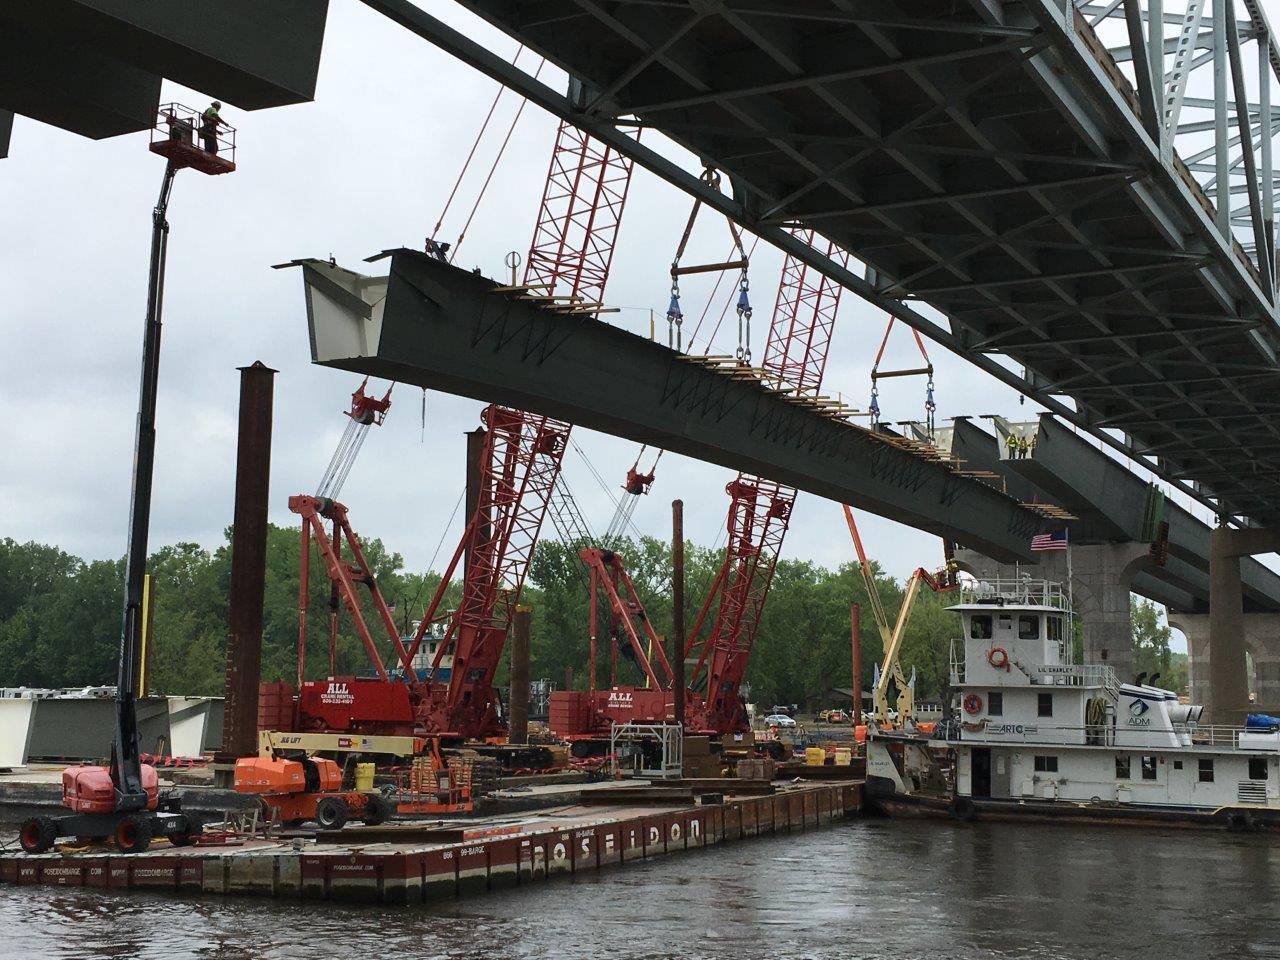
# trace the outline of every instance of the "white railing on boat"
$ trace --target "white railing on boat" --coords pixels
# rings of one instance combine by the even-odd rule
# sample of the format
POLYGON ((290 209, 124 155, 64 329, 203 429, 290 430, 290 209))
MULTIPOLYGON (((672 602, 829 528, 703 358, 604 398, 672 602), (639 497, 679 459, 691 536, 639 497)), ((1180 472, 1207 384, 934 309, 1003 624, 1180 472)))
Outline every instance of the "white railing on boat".
POLYGON ((1023 577, 1019 578, 1002 578, 971 580, 963 580, 960 587, 961 603, 996 603, 1046 606, 1069 611, 1070 605, 1062 584, 1052 580, 1023 577))
MULTIPOLYGON (((1103 664, 1054 664, 1026 665, 1016 662, 1015 666, 1028 677, 1032 685, 1057 686, 1102 687, 1112 694, 1113 699, 1118 698, 1120 685, 1119 677, 1111 666, 1103 664)), ((959 686, 965 683, 965 663, 962 643, 952 641, 949 658, 951 686, 959 686)))
POLYGON ((965 719, 953 721, 950 729, 935 730, 935 736, 972 743, 992 744, 1011 743, 1048 748, 1078 746, 1116 746, 1122 749, 1178 750, 1209 749, 1225 751, 1280 752, 1280 731, 1221 725, 1173 724, 1171 728, 1141 729, 1114 726, 1109 723, 1083 726, 1049 725, 1040 722, 1010 721, 997 717, 974 721, 965 719), (1117 745, 1117 733, 1123 734, 1123 742, 1117 745))

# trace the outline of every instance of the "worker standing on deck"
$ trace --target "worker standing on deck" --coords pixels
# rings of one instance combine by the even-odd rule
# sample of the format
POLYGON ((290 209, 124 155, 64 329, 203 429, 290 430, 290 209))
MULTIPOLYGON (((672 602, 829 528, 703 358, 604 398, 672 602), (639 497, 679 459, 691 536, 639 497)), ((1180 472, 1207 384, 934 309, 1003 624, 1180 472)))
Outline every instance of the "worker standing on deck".
POLYGON ((1007 459, 1015 459, 1018 446, 1018 437, 1011 431, 1006 435, 1005 443, 1007 450, 1007 459))
POLYGON ((204 151, 214 155, 218 154, 218 127, 222 122, 219 112, 222 106, 220 102, 215 100, 203 113, 201 131, 204 151))
POLYGON ((1018 438, 1018 459, 1026 459, 1027 457, 1029 447, 1027 439, 1024 435, 1018 438))

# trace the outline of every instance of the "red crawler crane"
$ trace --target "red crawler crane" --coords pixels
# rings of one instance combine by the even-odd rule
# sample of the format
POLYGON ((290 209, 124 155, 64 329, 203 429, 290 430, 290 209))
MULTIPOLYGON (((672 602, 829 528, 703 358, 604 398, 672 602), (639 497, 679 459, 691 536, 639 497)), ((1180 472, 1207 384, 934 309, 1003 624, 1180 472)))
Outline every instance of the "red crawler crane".
MULTIPOLYGON (((687 659, 698 645, 697 635, 717 599, 716 617, 704 641, 689 687, 706 672, 705 697, 690 691, 686 698, 686 730, 719 735, 747 728, 740 690, 797 491, 764 478, 741 474, 725 488, 731 497, 725 559, 688 636, 685 653, 687 659)), ((794 258, 787 257, 766 344, 762 372, 765 385, 800 396, 815 396, 820 387, 842 287, 794 258)), ((614 722, 651 721, 671 716, 673 698, 669 671, 659 690, 647 688, 614 687, 608 691, 567 692, 552 694, 551 729, 568 738, 596 739, 614 722)), ((625 603, 620 607, 613 592, 606 590, 615 623, 629 624, 625 603)), ((827 242, 827 254, 847 263, 847 253, 827 242)), ((605 581, 597 563, 584 552, 584 558, 592 568, 593 579, 605 581)), ((795 235, 812 245, 816 238, 811 230, 796 230, 795 235)), ((608 566, 621 569, 622 559, 612 554, 608 566)))
MULTIPOLYGON (((691 702, 688 727, 722 733, 745 729, 748 721, 739 693, 798 491, 762 477, 741 474, 725 488, 731 498, 727 520, 728 536, 725 559, 689 634, 686 657, 692 652, 711 605, 718 598, 717 613, 690 680, 691 687, 698 683, 704 664, 707 670, 703 703, 691 702)), ((816 396, 820 388, 842 287, 829 278, 788 255, 761 366, 765 385, 799 396, 816 396)), ((827 242, 827 253, 843 265, 849 255, 827 242)), ((810 245, 816 240, 812 230, 797 230, 794 235, 810 245)))
MULTIPOLYGON (((410 644, 404 646, 368 571, 363 565, 329 564, 330 577, 345 584, 339 591, 344 600, 356 594, 350 581, 365 583, 402 668, 399 681, 386 676, 371 641, 364 643, 379 677, 373 679, 337 678, 301 686, 298 721, 301 728, 413 733, 455 738, 483 738, 502 734, 493 682, 508 630, 567 446, 570 424, 494 404, 481 416, 486 430, 477 507, 410 644), (421 680, 411 666, 430 625, 441 620, 445 588, 463 561, 463 600, 451 616, 427 677, 421 680), (452 657, 449 681, 437 677, 444 657, 452 657)), ((632 172, 632 161, 564 122, 559 127, 522 285, 543 295, 570 298, 583 305, 599 305, 607 279, 632 172)), ((346 603, 363 641, 368 632, 358 606, 346 603)))

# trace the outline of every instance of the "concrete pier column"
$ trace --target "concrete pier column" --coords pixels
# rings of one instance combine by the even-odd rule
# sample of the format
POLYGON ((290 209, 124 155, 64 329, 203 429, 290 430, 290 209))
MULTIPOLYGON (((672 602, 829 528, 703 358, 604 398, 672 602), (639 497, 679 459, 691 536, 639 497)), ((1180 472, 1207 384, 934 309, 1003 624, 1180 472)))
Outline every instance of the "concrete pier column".
POLYGON ((1273 551, 1280 547, 1280 536, 1265 529, 1234 529, 1219 526, 1210 533, 1210 590, 1208 679, 1210 696, 1206 711, 1211 722, 1223 724, 1241 723, 1249 710, 1245 618, 1241 577, 1241 557, 1273 551))
POLYGON ((1243 595, 1240 558, 1230 529, 1216 527, 1210 535, 1210 623, 1209 627, 1211 654, 1207 672, 1211 696, 1211 720, 1218 723, 1235 723, 1236 715, 1248 708, 1248 696, 1244 634, 1243 595))
POLYGON ((1210 640, 1210 616, 1206 613, 1187 613, 1170 611, 1168 615, 1170 627, 1179 630, 1186 637, 1187 643, 1189 682, 1188 689, 1191 702, 1205 707, 1206 715, 1212 712, 1212 696, 1209 680, 1210 640))

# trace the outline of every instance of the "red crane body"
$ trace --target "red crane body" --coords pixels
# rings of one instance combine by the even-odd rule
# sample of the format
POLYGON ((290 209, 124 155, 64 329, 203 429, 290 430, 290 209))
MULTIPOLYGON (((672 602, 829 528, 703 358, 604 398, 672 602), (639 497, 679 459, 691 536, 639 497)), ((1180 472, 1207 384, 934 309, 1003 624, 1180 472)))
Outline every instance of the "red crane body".
MULTIPOLYGON (((740 474, 726 488, 731 498, 727 521, 728 539, 724 560, 687 638, 686 659, 700 646, 697 638, 714 604, 717 614, 703 642, 689 686, 693 687, 706 669, 705 696, 689 690, 686 695, 686 730, 719 735, 747 729, 747 718, 740 691, 797 492, 794 488, 748 474, 740 474)), ((796 395, 816 395, 820 388, 842 287, 792 257, 786 259, 762 363, 765 385, 796 395)), ((553 694, 551 730, 563 736, 593 738, 605 734, 613 722, 669 720, 674 707, 669 676, 660 689, 646 688, 618 687, 602 692, 594 691, 594 654, 591 671, 593 689, 587 694, 568 692, 553 694)), ((847 263, 847 253, 827 242, 827 254, 847 263)), ((797 230, 795 234, 808 244, 816 242, 813 230, 797 230)))
MULTIPOLYGON (((324 681, 301 682, 297 723, 303 729, 365 730, 481 739, 503 734, 493 683, 515 608, 568 443, 570 424, 500 405, 490 405, 482 415, 486 433, 477 506, 412 640, 404 646, 364 560, 349 564, 341 560, 341 539, 358 555, 358 544, 348 526, 328 540, 316 533, 312 538, 325 556, 327 569, 377 672, 378 678, 331 677, 324 681), (451 616, 427 677, 421 679, 411 665, 430 626, 442 619, 445 590, 461 562, 463 566, 463 599, 451 616), (401 668, 396 679, 387 676, 358 602, 355 584, 364 584, 401 668), (446 655, 453 659, 449 679, 437 678, 446 655)), ((600 305, 632 174, 632 161, 568 123, 560 123, 525 271, 524 285, 541 295, 574 299, 583 306, 600 305)))
MULTIPOLYGON (((708 665, 704 703, 687 711, 690 728, 725 733, 747 729, 747 716, 739 693, 795 501, 796 489, 753 475, 741 474, 725 488, 732 498, 727 519, 728 537, 723 565, 690 632, 686 654, 692 652, 713 597, 719 596, 716 617, 704 642, 690 685, 696 685, 703 664, 708 665)), ((840 285, 789 255, 786 259, 762 364, 765 385, 799 396, 819 393, 842 289, 840 285)), ((827 254, 846 264, 849 255, 828 241, 827 254)), ((816 240, 812 230, 795 230, 796 235, 811 246, 816 240)))

